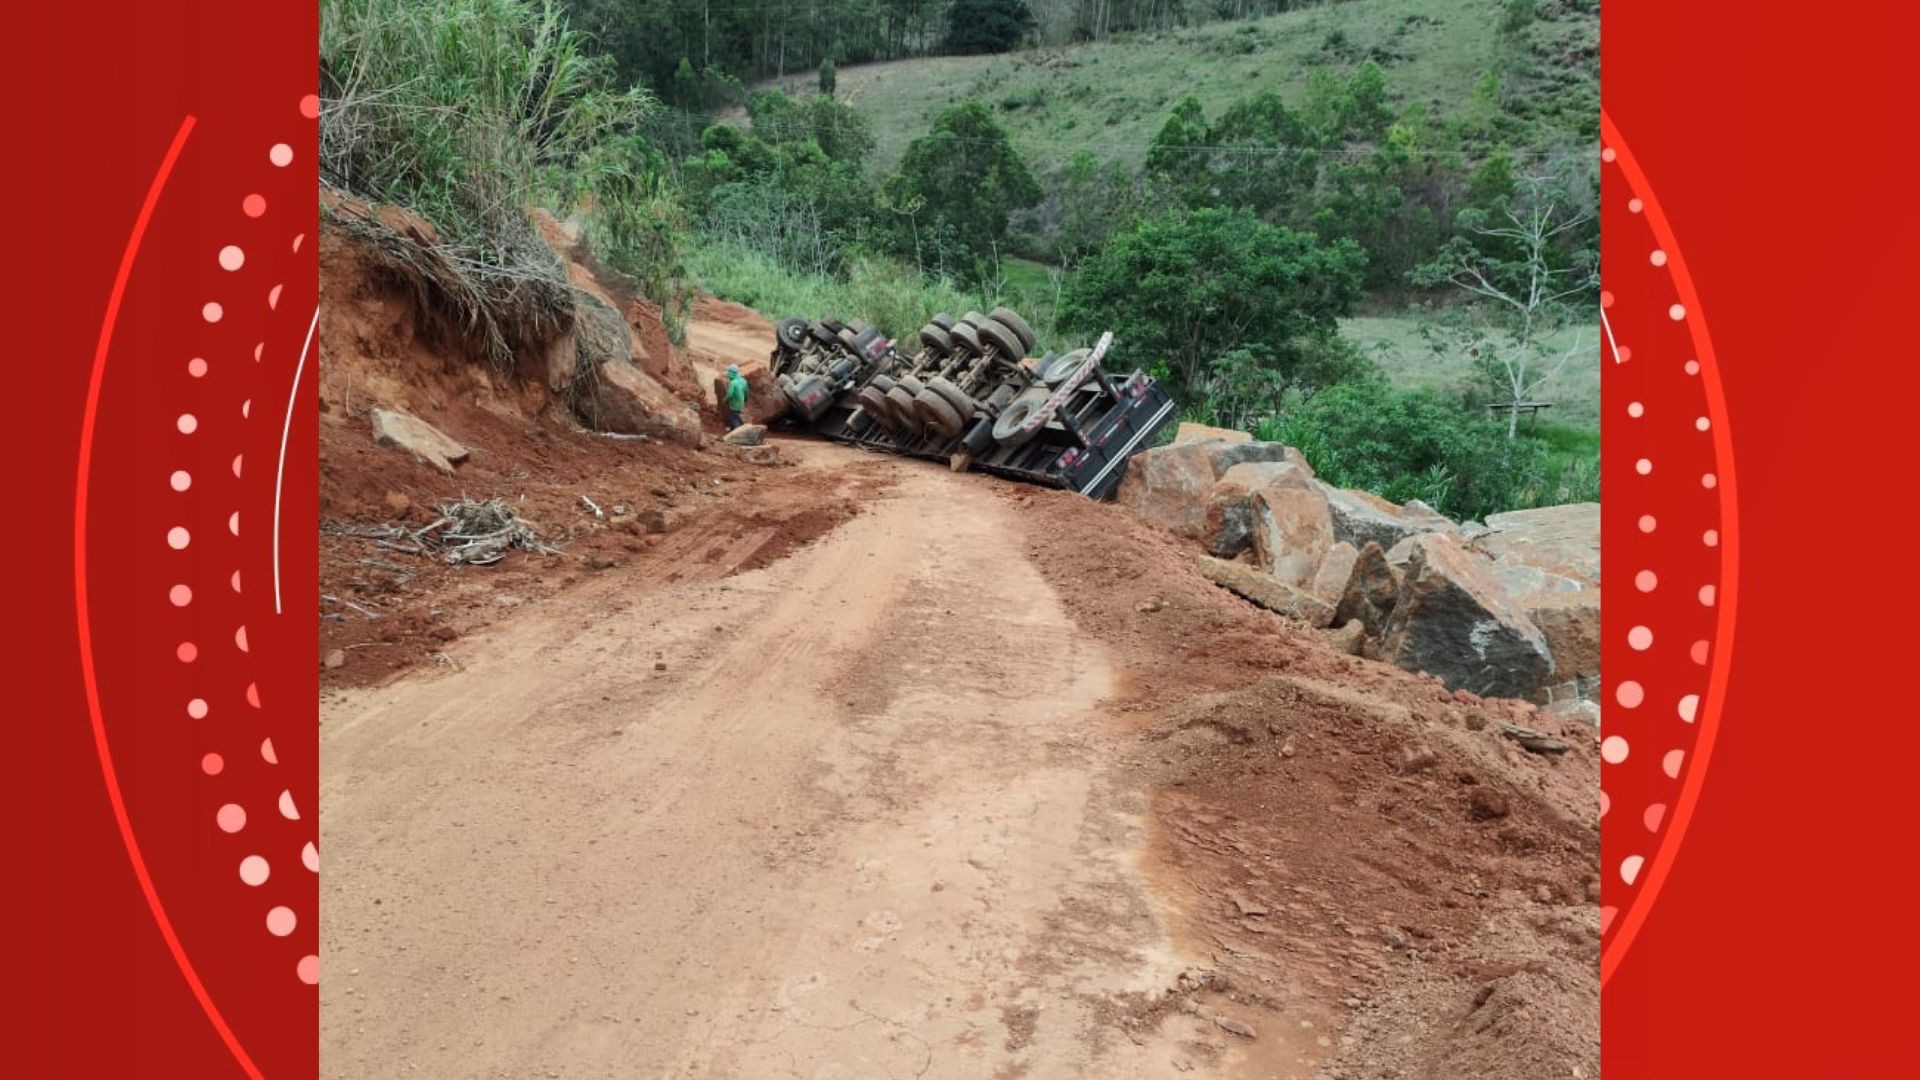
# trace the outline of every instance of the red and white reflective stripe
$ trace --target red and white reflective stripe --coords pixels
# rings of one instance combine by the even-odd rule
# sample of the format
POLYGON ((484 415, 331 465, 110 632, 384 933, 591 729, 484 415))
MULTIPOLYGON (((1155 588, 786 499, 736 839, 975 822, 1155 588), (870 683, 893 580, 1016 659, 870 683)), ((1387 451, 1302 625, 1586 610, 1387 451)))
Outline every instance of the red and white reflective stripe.
POLYGON ((1041 408, 1020 425, 1019 431, 1023 433, 1035 430, 1044 425, 1087 380, 1098 366, 1112 342, 1114 336, 1110 330, 1102 334, 1085 363, 1052 394, 1041 408))

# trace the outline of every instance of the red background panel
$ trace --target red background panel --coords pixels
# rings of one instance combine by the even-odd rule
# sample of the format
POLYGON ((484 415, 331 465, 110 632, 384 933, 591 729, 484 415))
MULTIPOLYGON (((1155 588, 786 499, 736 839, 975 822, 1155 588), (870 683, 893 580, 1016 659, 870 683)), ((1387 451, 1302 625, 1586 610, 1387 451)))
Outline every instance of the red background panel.
POLYGON ((221 2, 196 5, 31 5, 14 12, 14 47, 0 77, 12 128, 0 195, 14 243, 3 261, 11 392, 10 580, 22 603, 8 622, 7 682, 23 705, 7 733, 5 920, 12 987, 0 1068, 24 1076, 293 1076, 316 1074, 317 988, 300 978, 299 960, 317 953, 318 887, 302 848, 317 837, 313 409, 311 370, 288 415, 292 378, 316 301, 315 126, 301 102, 316 89, 316 13, 312 6, 221 2), (97 713, 138 864, 115 817, 88 702, 76 605, 76 569, 84 571, 97 713), (281 502, 282 611, 271 589, 276 488, 281 502), (88 532, 76 561, 76 495, 85 460, 88 532), (268 880, 249 886, 238 869, 249 854, 271 865, 268 880), (219 829, 215 813, 229 803, 246 809, 244 829, 219 829), (116 304, 115 280, 135 233, 141 240, 116 304), (245 267, 222 268, 216 254, 227 244, 245 250, 245 267), (285 935, 267 929, 276 907, 298 921, 285 935), (270 209, 257 217, 243 211, 244 196, 260 193, 270 209), (283 483, 276 486, 283 429, 291 446, 283 483), (190 603, 172 602, 173 585, 191 585, 190 603), (94 417, 89 453, 82 454, 82 423, 94 417), (184 548, 167 542, 172 527, 190 531, 184 548), (191 475, 186 491, 169 486, 174 470, 191 475), (96 356, 110 309, 114 333, 96 356))
MULTIPOLYGON (((1908 314, 1914 307, 1911 116, 1915 16, 1911 6, 1850 4, 1789 8, 1722 1, 1685 4, 1614 2, 1603 7, 1604 105, 1657 192, 1709 316, 1739 473, 1740 596, 1725 711, 1697 810, 1662 892, 1603 994, 1604 1068, 1615 1077, 1881 1075, 1911 1055, 1897 1053, 1913 951, 1908 867, 1915 712, 1902 655, 1912 640, 1899 519, 1909 519, 1915 356, 1908 314)), ((1641 825, 1617 814, 1606 819, 1607 840, 1641 825)), ((1609 569, 1609 601, 1627 582, 1609 569)), ((1620 428, 1608 402, 1607 431, 1620 428)))
MULTIPOLYGON (((313 394, 288 390, 315 295, 312 248, 288 243, 312 217, 312 127, 294 112, 315 81, 315 9, 224 1, 198 5, 31 6, 16 15, 16 46, 0 80, 14 122, 0 193, 16 243, 5 261, 9 359, 23 385, 12 397, 9 582, 17 598, 4 655, 18 708, 7 737, 5 926, 14 936, 4 1064, 17 1075, 245 1075, 242 1057, 270 1076, 314 1075, 317 1005, 293 961, 316 950, 317 888, 288 846, 314 833, 313 394), (111 812, 84 693, 74 606, 74 502, 89 381, 117 267, 154 175, 187 115, 196 118, 134 265, 100 389, 87 558, 102 718, 132 824, 179 942, 243 1054, 218 1033, 157 926, 111 812), (289 422, 281 549, 285 612, 272 611, 267 473, 289 422), (271 853, 276 876, 258 894, 237 883, 235 835, 271 853), (250 808, 249 829, 230 836, 206 827, 213 806, 231 798, 250 808), (188 611, 171 611, 151 589, 184 573, 202 582, 188 611), (195 514, 191 558, 171 559, 160 535, 178 513, 195 514), (292 935, 270 936, 258 923, 268 893, 302 917, 292 935), (154 488, 177 459, 196 473, 191 502, 154 488), (274 213, 252 224, 233 211, 238 193, 266 188, 274 213), (222 278, 210 255, 228 241, 249 248, 247 271, 222 278), (166 426, 181 409, 203 410, 209 425, 187 443, 166 426), (216 778, 194 772, 201 748, 219 746, 230 766, 216 778), (194 667, 170 665, 171 639, 189 637, 203 650, 194 667), (203 353, 217 364, 202 383, 182 380, 183 360, 203 353), (294 147, 294 163, 276 173, 262 163, 273 141, 294 147), (226 567, 240 568, 248 590, 214 601, 226 567), (215 326, 194 314, 217 292, 232 314, 215 326), (306 804, 299 820, 274 815, 275 788, 306 804), (199 693, 213 706, 206 718, 187 718, 180 699, 199 693), (262 763, 253 737, 277 733, 278 762, 262 763), (219 472, 230 448, 249 462, 245 480, 219 472), (247 624, 252 648, 236 650, 222 620, 247 624), (229 506, 245 523, 237 539, 220 529, 229 506), (269 280, 284 287, 275 306, 260 303, 269 280)), ((1615 1076, 1882 1075, 1895 1065, 1914 950, 1906 855, 1914 750, 1905 541, 1915 389, 1913 344, 1912 8, 1893 4, 1784 8, 1717 0, 1680 5, 1616 0, 1604 8, 1605 105, 1659 198, 1711 322, 1739 479, 1740 606, 1718 742, 1684 846, 1605 991, 1605 1066, 1615 1076)))

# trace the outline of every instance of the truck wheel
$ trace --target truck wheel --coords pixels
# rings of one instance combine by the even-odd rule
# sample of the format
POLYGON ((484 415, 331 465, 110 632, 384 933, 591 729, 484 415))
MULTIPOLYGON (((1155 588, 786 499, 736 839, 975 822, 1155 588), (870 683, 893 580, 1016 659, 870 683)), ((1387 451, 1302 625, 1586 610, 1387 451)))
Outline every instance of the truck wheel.
POLYGON ((816 321, 810 325, 809 331, 814 340, 820 344, 830 347, 838 343, 837 332, 829 327, 823 322, 816 321))
POLYGON ((964 421, 945 398, 928 388, 916 395, 913 400, 920 417, 944 438, 950 439, 958 436, 964 429, 964 421))
POLYGON ((898 425, 896 431, 905 436, 917 436, 923 425, 914 406, 915 397, 900 386, 896 386, 884 394, 898 425))
POLYGON ((1038 338, 1022 317, 1007 307, 996 307, 990 313, 990 317, 1014 331, 1022 342, 1022 351, 1031 350, 1038 338))
POLYGON ((1063 382, 1077 371, 1091 354, 1091 349, 1081 348, 1058 356, 1035 372, 1036 378, 1047 386, 1056 386, 1063 382))
POLYGON ((942 355, 952 352, 953 343, 952 339, 945 330, 936 325, 929 323, 920 330, 920 339, 924 345, 942 355))
POLYGON ((895 382, 897 386, 905 391, 910 395, 914 395, 925 389, 925 385, 920 379, 910 374, 900 376, 895 382))
POLYGON ((975 328, 977 335, 980 340, 997 348, 1003 358, 1011 362, 1016 362, 1023 358, 1025 350, 1018 335, 994 320, 989 319, 981 321, 975 328))
POLYGON ((963 420, 970 419, 978 408, 972 399, 947 379, 936 377, 927 381, 927 388, 944 399, 963 420))
POLYGON ((950 331, 957 321, 951 316, 943 312, 936 314, 928 321, 939 328, 950 331))
POLYGON ((782 345, 792 348, 798 348, 802 346, 809 335, 810 330, 809 325, 804 319, 788 318, 780 321, 777 326, 777 337, 782 345))
POLYGON ((965 346, 974 355, 983 354, 985 350, 981 340, 972 325, 962 322, 949 329, 949 334, 955 342, 965 346))
POLYGON ((1011 449, 1024 445, 1038 433, 1041 425, 1027 431, 1021 431, 1022 426, 1045 404, 1049 396, 1043 391, 1036 392, 1031 390, 1016 398, 1002 410, 995 422, 994 429, 994 440, 1003 447, 1011 449))
POLYGON ((870 385, 857 392, 856 399, 864 412, 887 430, 894 430, 896 422, 890 409, 884 392, 870 385))

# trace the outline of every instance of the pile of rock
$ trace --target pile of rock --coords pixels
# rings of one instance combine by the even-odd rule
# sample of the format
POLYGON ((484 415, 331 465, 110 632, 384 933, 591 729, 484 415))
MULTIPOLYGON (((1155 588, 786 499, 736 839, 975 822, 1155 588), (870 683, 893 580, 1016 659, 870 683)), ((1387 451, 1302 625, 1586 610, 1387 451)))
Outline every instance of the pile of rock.
POLYGON ((1255 441, 1245 433, 1185 424, 1172 444, 1133 456, 1116 498, 1145 520, 1199 544, 1198 566, 1210 579, 1269 609, 1326 630, 1350 651, 1437 676, 1450 687, 1485 695, 1549 701, 1593 697, 1599 670, 1599 505, 1586 503, 1491 515, 1485 524, 1458 524, 1417 500, 1401 506, 1366 492, 1337 488, 1318 479, 1302 454, 1294 448, 1255 441))

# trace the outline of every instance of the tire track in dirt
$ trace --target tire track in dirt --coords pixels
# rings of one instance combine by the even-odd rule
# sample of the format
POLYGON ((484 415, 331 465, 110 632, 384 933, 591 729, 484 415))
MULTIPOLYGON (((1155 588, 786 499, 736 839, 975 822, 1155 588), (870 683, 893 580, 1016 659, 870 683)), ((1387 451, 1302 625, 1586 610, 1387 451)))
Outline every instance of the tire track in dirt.
MULTIPOLYGON (((866 484, 891 486, 856 518, 772 567, 721 576, 764 543, 753 527, 669 534, 645 569, 595 577, 588 592, 534 604, 450 649, 459 670, 339 694, 323 708, 323 1071, 328 1075, 966 1077, 1237 1075, 1253 1063, 1206 1018, 1170 1011, 1157 1026, 1130 1023, 1185 967, 1143 881, 1146 798, 1114 772, 1116 731, 1100 710, 1115 681, 1107 655, 1078 631, 1022 551, 1023 533, 989 481, 816 445, 796 450, 813 464, 853 465, 866 484)), ((1257 1075, 1268 1075, 1284 1045, 1266 1039, 1257 1075)))

